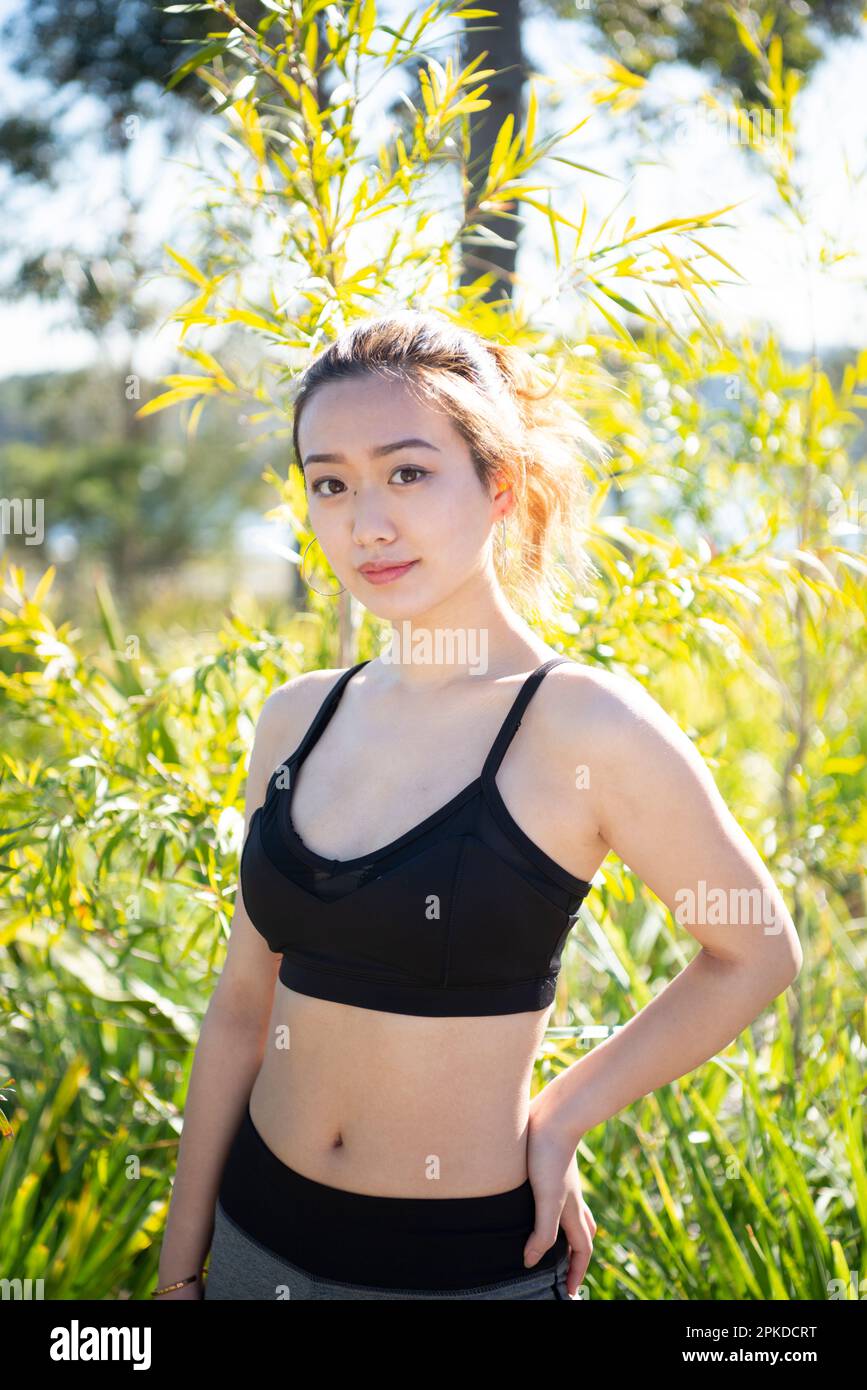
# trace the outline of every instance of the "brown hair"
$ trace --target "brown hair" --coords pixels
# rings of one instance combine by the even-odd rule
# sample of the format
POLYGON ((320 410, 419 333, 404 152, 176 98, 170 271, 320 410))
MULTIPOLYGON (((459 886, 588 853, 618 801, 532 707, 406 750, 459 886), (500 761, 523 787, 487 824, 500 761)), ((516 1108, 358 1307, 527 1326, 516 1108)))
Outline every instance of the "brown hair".
POLYGON ((513 489, 515 505, 505 524, 516 540, 511 555, 495 549, 495 569, 504 592, 517 609, 546 620, 570 597, 553 573, 561 557, 581 589, 595 570, 581 543, 589 491, 584 465, 592 460, 602 464, 609 454, 564 397, 554 394, 556 381, 545 389, 536 361, 516 346, 494 342, 448 320, 415 310, 397 310, 352 326, 331 343, 293 382, 294 416, 292 434, 295 466, 301 469, 298 435, 302 408, 318 386, 371 372, 398 379, 410 389, 417 389, 426 403, 447 413, 468 445, 478 478, 490 493, 499 475, 513 489))

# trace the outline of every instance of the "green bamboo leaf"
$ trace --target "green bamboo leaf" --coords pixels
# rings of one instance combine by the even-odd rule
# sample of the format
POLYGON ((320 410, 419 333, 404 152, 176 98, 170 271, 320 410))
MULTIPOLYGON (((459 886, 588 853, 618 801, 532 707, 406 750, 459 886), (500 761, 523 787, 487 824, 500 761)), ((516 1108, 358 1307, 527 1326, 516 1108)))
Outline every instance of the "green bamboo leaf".
POLYGON ((207 278, 194 264, 174 250, 172 247, 164 243, 163 248, 181 267, 186 273, 191 280, 203 287, 207 288, 210 283, 207 278))
POLYGON ((376 5, 375 0, 364 0, 358 24, 358 33, 360 38, 359 53, 364 53, 368 50, 369 44, 376 22, 376 5))
POLYGON ((652 323, 651 317, 632 301, 612 290, 601 282, 593 277, 588 276, 588 281, 620 307, 652 323))
POLYGON ((501 178, 511 140, 514 123, 514 115, 510 111, 505 118, 498 132, 493 148, 489 164, 488 181, 491 185, 497 184, 501 178))
POLYGON ((764 66, 765 64, 765 56, 737 11, 730 5, 726 5, 725 9, 736 28, 741 44, 764 66))
POLYGON ((564 164, 579 171, 588 173, 614 181, 617 181, 615 176, 607 174, 603 171, 559 155, 556 155, 551 158, 556 162, 564 164))
POLYGON ((136 418, 144 418, 167 408, 173 404, 199 396, 210 388, 206 385, 176 387, 157 396, 134 412, 136 418))
POLYGON ((621 324, 594 296, 588 294, 588 299, 597 309, 613 329, 618 337, 623 339, 635 352, 639 351, 637 344, 626 326, 621 324))
POLYGON ((535 133, 538 106, 534 82, 529 83, 529 93, 527 107, 527 112, 524 130, 524 149, 527 153, 532 149, 535 133))
POLYGON ((170 76, 165 84, 165 90, 172 90, 184 77, 216 56, 227 50, 227 38, 221 38, 210 43, 201 48, 189 58, 184 61, 170 76))
POLYGON ((317 26, 315 22, 309 23, 303 47, 304 57, 306 65, 310 72, 315 73, 317 60, 319 36, 317 26))

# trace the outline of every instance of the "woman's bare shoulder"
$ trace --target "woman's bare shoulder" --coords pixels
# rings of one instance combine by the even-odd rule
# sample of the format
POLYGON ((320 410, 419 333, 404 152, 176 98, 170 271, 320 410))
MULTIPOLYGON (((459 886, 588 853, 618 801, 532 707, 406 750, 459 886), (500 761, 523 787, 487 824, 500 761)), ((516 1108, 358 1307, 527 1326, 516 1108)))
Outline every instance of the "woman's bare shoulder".
POLYGON ((564 737, 591 741, 598 757, 606 756, 627 763, 651 745, 684 745, 690 741, 678 724, 645 687, 635 677, 606 669, 571 661, 554 669, 547 678, 552 684, 548 709, 550 715, 551 737, 555 740, 564 737))
POLYGON ((274 689, 264 702, 257 723, 257 734, 280 757, 300 741, 330 690, 348 668, 322 668, 308 670, 290 678, 274 689))
POLYGON ((595 666, 571 659, 567 662, 552 669, 546 680, 558 693, 551 699, 567 713, 594 713, 601 718, 622 718, 627 711, 645 707, 652 698, 638 680, 630 675, 611 671, 605 667, 595 666))

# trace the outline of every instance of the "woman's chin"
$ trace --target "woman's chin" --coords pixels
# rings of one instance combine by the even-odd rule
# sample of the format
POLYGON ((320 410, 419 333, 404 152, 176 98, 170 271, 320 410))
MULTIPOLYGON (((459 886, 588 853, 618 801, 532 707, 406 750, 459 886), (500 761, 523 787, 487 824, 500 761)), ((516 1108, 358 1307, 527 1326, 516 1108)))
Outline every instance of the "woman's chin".
POLYGON ((365 593, 354 591, 354 597, 375 617, 396 625, 403 621, 418 623, 424 619, 426 615, 440 612, 456 592, 456 586, 451 584, 442 585, 438 591, 432 591, 429 584, 410 594, 403 584, 410 581, 411 575, 405 580, 381 586, 365 586, 365 593))
POLYGON ((404 621, 417 622, 429 609, 428 605, 419 603, 409 604, 405 601, 399 602, 396 598, 390 602, 383 597, 374 596, 358 600, 372 615, 384 621, 397 625, 404 621))

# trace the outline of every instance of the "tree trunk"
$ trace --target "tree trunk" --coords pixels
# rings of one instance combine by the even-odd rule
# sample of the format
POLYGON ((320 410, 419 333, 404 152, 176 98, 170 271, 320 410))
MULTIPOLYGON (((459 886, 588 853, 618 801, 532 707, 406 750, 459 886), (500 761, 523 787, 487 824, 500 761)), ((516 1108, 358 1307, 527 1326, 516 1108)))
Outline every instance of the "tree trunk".
POLYGON ((484 51, 488 54, 479 67, 498 69, 494 75, 486 79, 487 89, 483 96, 492 103, 487 109, 470 117, 471 136, 469 173, 470 185, 465 202, 467 223, 477 223, 516 244, 511 246, 463 244, 463 265, 460 282, 462 287, 469 285, 483 272, 496 271, 496 278, 483 297, 488 301, 511 300, 516 260, 519 224, 496 213, 476 211, 496 136, 509 113, 514 116, 514 133, 523 121, 522 98, 526 71, 521 42, 522 0, 498 0, 496 17, 472 23, 481 32, 463 32, 460 58, 463 66, 484 51))

